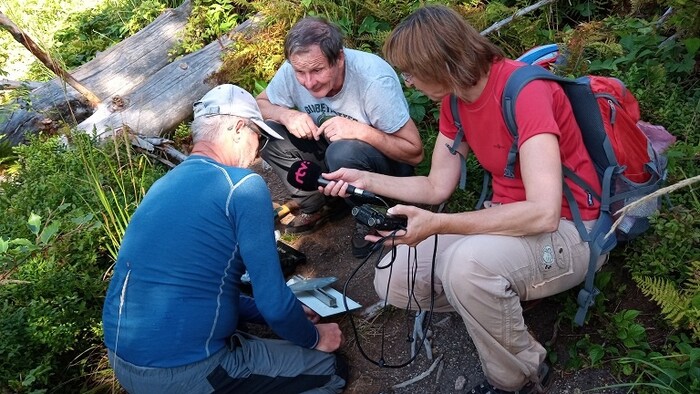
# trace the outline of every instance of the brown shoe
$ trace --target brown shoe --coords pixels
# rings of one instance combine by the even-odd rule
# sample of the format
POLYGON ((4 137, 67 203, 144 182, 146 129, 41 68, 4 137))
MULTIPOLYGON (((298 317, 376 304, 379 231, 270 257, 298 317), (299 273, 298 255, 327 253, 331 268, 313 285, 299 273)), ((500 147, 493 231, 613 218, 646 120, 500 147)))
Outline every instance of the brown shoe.
POLYGON ((340 205, 336 203, 322 207, 319 211, 312 213, 300 213, 290 222, 286 226, 285 233, 290 234, 306 234, 314 231, 330 220, 337 220, 341 218, 349 212, 349 207, 342 200, 340 205))

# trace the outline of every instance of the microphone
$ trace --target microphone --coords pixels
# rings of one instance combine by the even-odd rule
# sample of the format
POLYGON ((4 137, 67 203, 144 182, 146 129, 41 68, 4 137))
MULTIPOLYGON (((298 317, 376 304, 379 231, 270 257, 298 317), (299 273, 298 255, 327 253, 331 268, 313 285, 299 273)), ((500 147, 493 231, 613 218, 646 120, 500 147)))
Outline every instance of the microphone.
MULTIPOLYGON (((315 163, 305 160, 301 160, 292 164, 287 175, 287 181, 293 186, 304 191, 315 191, 320 186, 324 186, 328 185, 330 181, 326 180, 321 176, 322 170, 320 166, 315 163)), ((356 196, 370 198, 377 198, 377 196, 372 193, 348 184, 347 193, 352 194, 356 196)))

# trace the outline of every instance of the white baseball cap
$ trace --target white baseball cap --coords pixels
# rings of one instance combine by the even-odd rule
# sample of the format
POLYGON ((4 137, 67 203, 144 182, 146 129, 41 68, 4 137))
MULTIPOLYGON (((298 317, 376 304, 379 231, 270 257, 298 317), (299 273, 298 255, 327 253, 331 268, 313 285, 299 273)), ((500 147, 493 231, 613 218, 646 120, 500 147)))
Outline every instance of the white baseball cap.
POLYGON ((221 115, 231 115, 248 119, 255 123, 265 133, 270 137, 282 140, 284 138, 267 125, 263 120, 259 107, 253 96, 247 91, 235 85, 229 84, 223 84, 213 88, 208 92, 198 101, 193 104, 194 117, 195 119, 202 116, 221 115))

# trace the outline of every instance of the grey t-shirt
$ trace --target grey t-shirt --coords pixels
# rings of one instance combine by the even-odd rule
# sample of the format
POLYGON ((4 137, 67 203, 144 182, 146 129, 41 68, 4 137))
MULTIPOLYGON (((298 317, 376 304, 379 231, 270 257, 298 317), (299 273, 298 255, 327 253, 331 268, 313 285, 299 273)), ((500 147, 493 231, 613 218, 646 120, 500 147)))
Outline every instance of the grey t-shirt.
POLYGON ((345 60, 345 78, 342 90, 332 97, 315 98, 297 81, 292 66, 286 60, 265 89, 268 97, 272 104, 307 112, 318 126, 326 116, 343 116, 369 125, 388 134, 396 132, 408 122, 409 118, 408 104, 403 93, 398 76, 392 67, 384 60, 373 54, 352 49, 344 48, 345 60))

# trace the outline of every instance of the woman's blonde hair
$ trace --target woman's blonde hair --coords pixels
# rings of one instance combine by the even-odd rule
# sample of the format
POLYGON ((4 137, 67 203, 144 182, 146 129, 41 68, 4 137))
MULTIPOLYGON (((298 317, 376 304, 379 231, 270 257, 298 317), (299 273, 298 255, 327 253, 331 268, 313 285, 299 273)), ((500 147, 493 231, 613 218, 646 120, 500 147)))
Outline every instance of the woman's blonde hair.
POLYGON ((439 5, 430 5, 418 9, 407 17, 395 27, 386 40, 383 49, 385 59, 395 67, 402 71, 414 75, 423 81, 439 84, 453 91, 474 86, 489 70, 492 63, 504 57, 502 50, 482 36, 453 9, 439 5))

